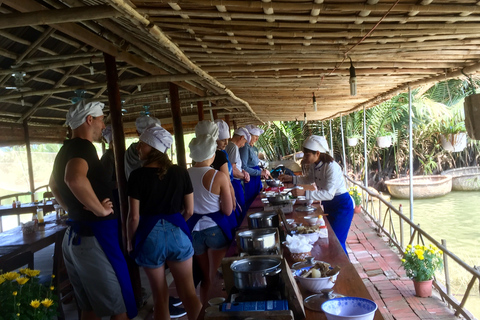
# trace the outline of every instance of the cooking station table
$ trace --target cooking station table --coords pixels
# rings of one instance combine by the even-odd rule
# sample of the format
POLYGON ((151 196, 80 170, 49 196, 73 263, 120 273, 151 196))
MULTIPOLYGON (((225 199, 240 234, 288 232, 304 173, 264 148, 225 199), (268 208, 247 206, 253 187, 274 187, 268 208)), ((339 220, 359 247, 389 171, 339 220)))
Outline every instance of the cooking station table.
MULTIPOLYGON (((337 278, 336 284, 333 288, 334 292, 345 296, 360 297, 373 300, 365 285, 354 267, 350 262, 326 218, 325 220, 328 232, 328 238, 321 238, 315 243, 311 252, 313 257, 317 260, 328 262, 333 266, 339 266, 341 270, 337 278)), ((217 277, 211 287, 212 289, 209 293, 208 299, 215 297, 227 297, 227 293, 224 288, 223 280, 217 273, 217 277)), ((313 205, 318 209, 314 212, 309 213, 303 212, 296 212, 295 208, 300 206, 294 205, 294 212, 284 215, 288 218, 294 219, 296 223, 307 223, 302 217, 317 215, 323 212, 318 204, 313 205)), ((305 308, 306 320, 325 320, 327 316, 322 312, 317 312, 305 308)), ((237 254, 236 242, 234 241, 228 251, 226 256, 233 256, 237 254)), ((283 249, 284 256, 289 266, 293 264, 289 256, 288 249, 283 249)), ((302 296, 302 300, 313 294, 304 290, 299 286, 300 291, 302 296)), ((248 211, 247 216, 252 213, 262 211, 263 207, 254 207, 248 211)), ((379 320, 385 319, 377 308, 374 319, 379 320)), ((208 307, 207 303, 198 317, 199 320, 204 319, 205 315, 204 309, 208 307)), ((240 228, 248 229, 246 217, 240 228)))
POLYGON ((42 249, 58 241, 62 241, 65 231, 67 227, 64 221, 56 222, 56 214, 51 214, 44 217, 45 222, 45 226, 39 226, 38 230, 29 234, 23 234, 20 226, 14 228, 4 232, 0 233, 0 269, 2 269, 2 265, 8 261, 23 253, 29 252, 33 254, 33 253, 42 249))

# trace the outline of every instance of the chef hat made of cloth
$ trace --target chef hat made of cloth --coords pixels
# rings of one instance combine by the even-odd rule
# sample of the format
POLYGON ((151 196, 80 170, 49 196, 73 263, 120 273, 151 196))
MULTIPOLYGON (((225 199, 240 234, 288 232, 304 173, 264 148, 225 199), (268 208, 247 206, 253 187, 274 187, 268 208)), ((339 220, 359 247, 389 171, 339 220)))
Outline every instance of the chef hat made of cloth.
POLYGON ((222 140, 231 138, 230 137, 230 132, 228 124, 223 120, 221 119, 217 119, 214 121, 217 126, 218 126, 219 134, 217 140, 222 140))
POLYGON ((216 141, 218 139, 219 131, 218 126, 213 122, 209 120, 203 120, 199 122, 198 122, 196 126, 195 127, 195 132, 196 136, 204 135, 208 134, 215 138, 216 141))
POLYGON ((200 162, 204 161, 213 157, 216 151, 217 145, 216 141, 217 139, 216 137, 210 134, 201 134, 203 135, 198 135, 194 138, 193 138, 189 144, 190 152, 190 158, 196 162, 200 162))
POLYGON ((237 128, 234 132, 234 136, 235 135, 243 136, 247 141, 247 143, 249 143, 251 138, 251 136, 247 129, 243 127, 239 127, 241 128, 237 128))
POLYGON ((102 131, 102 135, 107 143, 110 144, 111 144, 112 140, 113 140, 113 136, 112 127, 113 126, 109 125, 102 131))
POLYGON ((161 123, 160 120, 154 117, 152 117, 145 115, 141 115, 143 116, 138 117, 135 122, 137 132, 141 134, 149 127, 158 124, 160 127, 161 123))
POLYGON ((329 149, 327 141, 324 136, 312 135, 311 135, 304 141, 303 146, 305 148, 314 151, 318 151, 322 153, 328 153, 329 149))
POLYGON ((72 130, 77 128, 81 126, 85 122, 88 115, 91 115, 92 117, 96 117, 104 115, 103 112, 104 104, 100 102, 86 102, 86 100, 82 100, 75 104, 76 105, 71 106, 66 116, 66 124, 71 127, 72 130))
POLYGON ((149 145, 162 153, 166 153, 167 149, 169 149, 173 142, 173 138, 172 135, 158 124, 155 124, 145 129, 141 135, 140 134, 139 140, 149 145))
POLYGON ((245 127, 251 135, 259 136, 264 133, 264 130, 254 125, 247 125, 245 127))

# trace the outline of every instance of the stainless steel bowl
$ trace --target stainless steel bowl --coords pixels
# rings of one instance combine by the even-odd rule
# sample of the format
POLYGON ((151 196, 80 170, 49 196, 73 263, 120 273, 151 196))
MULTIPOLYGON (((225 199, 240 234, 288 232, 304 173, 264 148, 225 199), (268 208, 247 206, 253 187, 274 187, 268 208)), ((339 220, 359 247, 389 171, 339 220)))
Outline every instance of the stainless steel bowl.
POLYGON ((263 228, 279 227, 279 218, 277 213, 275 212, 269 211, 271 212, 258 212, 250 214, 247 219, 248 219, 248 225, 250 229, 263 228))
POLYGON ((250 254, 262 252, 267 252, 275 249, 278 241, 278 232, 276 228, 258 228, 260 229, 255 229, 238 232, 237 237, 238 235, 237 243, 241 250, 250 254))
POLYGON ((264 181, 266 182, 266 184, 271 187, 278 187, 283 186, 283 184, 280 180, 272 179, 268 179, 264 181))
POLYGON ((251 291, 262 290, 276 287, 279 281, 281 269, 280 266, 281 262, 280 259, 259 257, 247 257, 233 262, 230 267, 233 272, 235 287, 241 291, 251 291))

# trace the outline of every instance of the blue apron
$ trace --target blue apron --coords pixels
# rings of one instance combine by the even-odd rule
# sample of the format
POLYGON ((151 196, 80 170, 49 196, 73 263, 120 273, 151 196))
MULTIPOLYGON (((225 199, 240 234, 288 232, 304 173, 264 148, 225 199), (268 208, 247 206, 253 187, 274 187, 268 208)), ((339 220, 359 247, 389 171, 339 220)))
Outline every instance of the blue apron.
POLYGON ((235 213, 236 218, 237 222, 237 225, 240 226, 246 213, 245 207, 245 203, 244 192, 241 180, 233 179, 231 182, 235 192, 235 195, 237 203, 235 213))
MULTIPOLYGON (((122 294, 127 311, 127 315, 131 319, 135 318, 138 312, 126 261, 123 253, 120 247, 118 227, 118 220, 116 219, 95 221, 74 221, 70 219, 66 221, 67 223, 77 235, 77 244, 80 244, 81 240, 81 236, 84 231, 91 232, 93 233, 105 254, 115 272, 121 288, 122 294)), ((70 238, 73 233, 70 232, 70 238)), ((76 244, 72 242, 74 246, 76 244)))
POLYGON ((328 214, 327 218, 333 230, 344 250, 348 257, 348 254, 346 248, 346 241, 350 227, 353 218, 353 214, 354 208, 352 198, 348 192, 340 195, 336 195, 332 200, 326 201, 322 201, 325 213, 328 214))
MULTIPOLYGON (((247 211, 261 190, 262 189, 261 176, 250 176, 250 180, 249 182, 244 184, 245 196, 245 207, 247 211)), ((251 169, 260 170, 260 166, 255 166, 251 169)))
POLYGON ((194 227, 200 219, 204 216, 210 217, 220 228, 224 234, 226 238, 230 241, 233 239, 232 230, 232 228, 229 222, 228 218, 229 217, 225 215, 220 211, 208 214, 200 214, 194 213, 192 217, 191 217, 187 220, 187 224, 189 228, 190 232, 192 232, 194 227))

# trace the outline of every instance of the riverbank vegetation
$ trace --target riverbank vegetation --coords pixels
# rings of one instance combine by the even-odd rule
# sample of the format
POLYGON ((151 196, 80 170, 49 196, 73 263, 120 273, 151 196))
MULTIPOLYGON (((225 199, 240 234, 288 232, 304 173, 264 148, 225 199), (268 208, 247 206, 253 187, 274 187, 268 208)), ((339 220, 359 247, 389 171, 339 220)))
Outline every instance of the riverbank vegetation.
MULTIPOLYGON (((452 152, 442 148, 442 135, 444 140, 452 134, 466 131, 464 122, 463 101, 466 96, 474 92, 472 84, 478 87, 480 80, 476 79, 469 81, 453 79, 429 87, 412 90, 413 153, 414 175, 437 174, 444 170, 460 167, 475 166, 480 162, 480 142, 467 138, 466 148, 460 152, 452 152)), ((343 122, 346 153, 346 161, 349 174, 356 179, 364 179, 363 109, 349 114, 326 121, 300 121, 274 122, 264 126, 265 132, 260 138, 258 142, 268 160, 279 160, 301 150, 301 143, 305 137, 312 134, 325 135, 328 141, 332 138, 334 157, 339 163, 343 164, 341 121, 343 122), (346 139, 351 137, 359 138, 360 142, 355 146, 348 147, 346 139), (333 128, 330 133, 330 120, 333 128)), ((408 93, 403 93, 366 111, 367 135, 367 155, 370 185, 375 186, 385 180, 408 175, 409 161, 409 137, 408 133, 409 105, 408 93), (376 138, 389 135, 392 139, 392 145, 386 149, 378 147, 376 138)), ((383 189, 381 185, 376 189, 383 189)))

